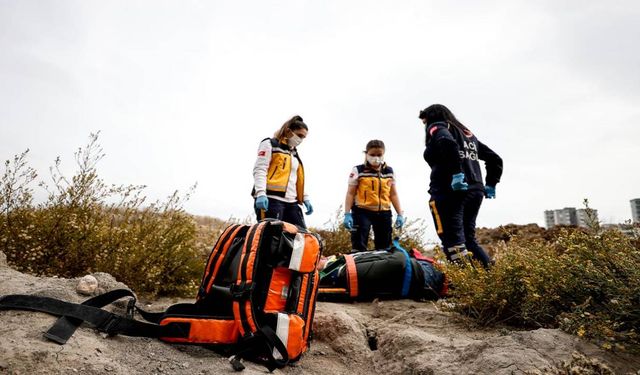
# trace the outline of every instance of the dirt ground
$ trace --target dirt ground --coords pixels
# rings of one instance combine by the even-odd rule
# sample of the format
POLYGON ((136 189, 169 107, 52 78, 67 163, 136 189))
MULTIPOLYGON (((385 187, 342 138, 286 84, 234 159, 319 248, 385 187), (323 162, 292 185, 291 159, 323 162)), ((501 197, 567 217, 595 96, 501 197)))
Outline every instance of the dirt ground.
MULTIPOLYGON (((310 350, 300 361, 273 373, 280 374, 365 375, 378 373, 401 374, 640 374, 640 357, 627 354, 606 352, 593 345, 557 330, 541 329, 530 331, 516 331, 506 328, 483 330, 469 328, 469 321, 458 315, 443 310, 443 303, 419 302, 405 300, 350 304, 318 303, 314 326, 315 339, 310 350)), ((0 374, 234 374, 226 358, 199 346, 173 345, 153 339, 120 336, 106 337, 88 326, 82 326, 64 346, 45 340, 42 335, 54 321, 55 317, 40 313, 21 311, 0 311, 0 374)), ((78 279, 40 278, 20 273, 6 266, 0 252, 0 294, 35 294, 79 302, 87 298, 75 292, 78 279)), ((125 286, 104 273, 96 273, 100 292, 125 286)), ((173 303, 187 301, 161 300, 145 304, 146 309, 158 311, 173 303)), ((248 362, 243 373, 247 375, 268 373, 264 367, 248 362)))

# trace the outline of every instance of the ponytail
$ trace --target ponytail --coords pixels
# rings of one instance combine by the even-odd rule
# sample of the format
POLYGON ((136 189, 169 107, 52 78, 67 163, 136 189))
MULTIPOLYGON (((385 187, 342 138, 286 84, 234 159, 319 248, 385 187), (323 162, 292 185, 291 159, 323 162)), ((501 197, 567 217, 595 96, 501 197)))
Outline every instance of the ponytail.
POLYGON ((300 129, 304 129, 308 131, 308 126, 304 122, 301 116, 295 115, 290 119, 285 122, 280 128, 279 130, 275 132, 274 137, 279 140, 286 138, 287 130, 294 131, 300 129))

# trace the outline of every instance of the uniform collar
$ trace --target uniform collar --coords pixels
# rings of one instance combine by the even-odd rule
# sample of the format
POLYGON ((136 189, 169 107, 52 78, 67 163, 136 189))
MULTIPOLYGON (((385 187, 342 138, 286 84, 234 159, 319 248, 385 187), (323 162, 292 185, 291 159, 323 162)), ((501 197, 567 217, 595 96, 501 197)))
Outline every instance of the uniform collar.
POLYGON ((434 126, 440 125, 442 126, 446 126, 448 130, 450 127, 449 123, 444 121, 438 121, 427 125, 427 128, 430 128, 434 126))
POLYGON ((368 161, 365 161, 365 165, 364 163, 365 168, 379 172, 383 170, 386 166, 386 162, 383 162, 378 169, 374 168, 368 161))
POLYGON ((283 142, 283 140, 281 139, 277 139, 278 142, 280 147, 286 150, 295 150, 295 148, 292 149, 288 144, 287 142, 283 142))

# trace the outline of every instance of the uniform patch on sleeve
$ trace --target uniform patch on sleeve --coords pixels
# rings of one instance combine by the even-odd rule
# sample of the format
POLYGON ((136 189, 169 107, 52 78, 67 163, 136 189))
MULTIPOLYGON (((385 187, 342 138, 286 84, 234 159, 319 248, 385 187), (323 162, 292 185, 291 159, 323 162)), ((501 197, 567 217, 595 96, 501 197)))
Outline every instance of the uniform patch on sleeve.
POLYGON ((266 155, 266 151, 264 150, 262 150, 258 152, 258 156, 260 157, 264 157, 266 155))
POLYGON ((349 178, 353 178, 355 175, 352 171, 349 176, 349 178))

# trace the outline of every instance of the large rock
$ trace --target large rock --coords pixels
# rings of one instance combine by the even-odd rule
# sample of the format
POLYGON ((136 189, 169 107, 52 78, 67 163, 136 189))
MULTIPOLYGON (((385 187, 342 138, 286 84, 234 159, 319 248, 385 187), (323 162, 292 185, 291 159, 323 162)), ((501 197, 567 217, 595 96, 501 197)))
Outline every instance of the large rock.
MULTIPOLYGON (((318 303, 314 324, 315 342, 299 362, 273 373, 290 375, 451 374, 551 374, 588 373, 607 374, 605 363, 617 374, 640 374, 640 356, 622 353, 603 352, 600 348, 557 330, 514 331, 507 329, 472 329, 465 318, 442 310, 442 305, 405 300, 374 303, 350 303, 344 304, 318 303)), ((172 345, 156 339, 120 336, 106 338, 89 325, 82 325, 63 348, 44 339, 42 335, 57 319, 51 315, 26 311, 0 311, 0 373, 41 374, 168 374, 183 375, 232 373, 227 358, 205 348, 197 346, 172 345)), ((0 294, 40 294, 78 303, 87 298, 75 292, 79 280, 26 275, 7 267, 0 267, 0 294)), ((97 293, 127 287, 107 273, 94 273, 98 284, 97 293)), ((266 374, 264 367, 246 361, 247 368, 242 375, 266 374)), ((177 302, 193 302, 165 299, 153 302, 160 311, 177 302)), ((123 315, 126 300, 122 299, 120 306, 109 306, 123 315)))
POLYGON ((90 275, 86 275, 80 279, 76 287, 76 292, 81 295, 90 296, 95 294, 97 290, 99 285, 98 281, 94 276, 90 275))
POLYGON ((371 357, 371 351, 368 344, 368 340, 367 331, 364 325, 346 312, 342 310, 332 311, 325 311, 318 309, 314 318, 313 327, 314 337, 326 343, 336 352, 355 360, 361 359, 366 360, 371 357))
POLYGON ((96 278, 98 282, 97 294, 101 294, 115 289, 131 289, 127 285, 123 283, 118 281, 111 275, 107 273, 101 272, 97 272, 90 275, 96 278))
POLYGON ((7 259, 5 254, 1 251, 0 252, 0 267, 6 267, 7 265, 7 259))

